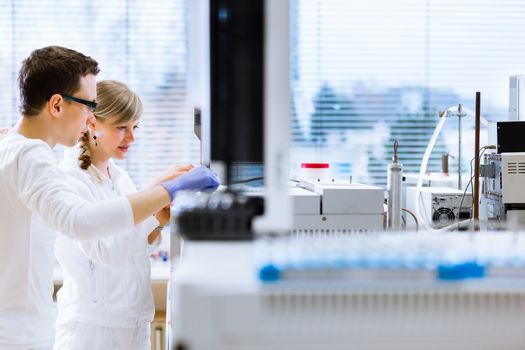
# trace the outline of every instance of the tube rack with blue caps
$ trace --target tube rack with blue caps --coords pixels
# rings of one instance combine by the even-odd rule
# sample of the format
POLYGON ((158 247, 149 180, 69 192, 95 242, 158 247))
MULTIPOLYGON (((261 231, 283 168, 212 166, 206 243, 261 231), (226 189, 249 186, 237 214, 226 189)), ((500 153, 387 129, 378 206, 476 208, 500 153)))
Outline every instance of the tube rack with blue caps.
POLYGON ((451 233, 447 234, 421 233, 358 234, 354 235, 314 234, 295 235, 288 237, 266 239, 257 241, 255 249, 255 263, 259 280, 265 284, 289 281, 311 281, 316 280, 351 283, 358 282, 376 282, 392 284, 397 281, 414 283, 444 281, 460 281, 474 279, 497 281, 504 279, 517 280, 523 283, 525 279, 525 233, 451 233))

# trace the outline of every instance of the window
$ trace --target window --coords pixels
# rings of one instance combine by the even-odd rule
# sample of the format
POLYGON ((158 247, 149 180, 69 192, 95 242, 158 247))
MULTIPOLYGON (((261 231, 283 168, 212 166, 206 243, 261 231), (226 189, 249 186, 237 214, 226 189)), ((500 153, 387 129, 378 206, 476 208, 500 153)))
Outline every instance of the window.
MULTIPOLYGON (((519 0, 425 0, 355 0, 291 0, 291 23, 292 139, 291 158, 293 170, 297 170, 301 162, 316 161, 328 162, 339 178, 351 174, 356 181, 385 186, 387 164, 391 161, 394 139, 399 141, 400 162, 404 163, 404 172, 418 172, 424 150, 438 120, 438 111, 460 103, 474 111, 475 91, 481 91, 481 114, 490 119, 507 119, 509 76, 525 73, 525 4, 519 0)), ((448 152, 457 158, 458 150, 457 117, 447 121, 432 155, 429 170, 439 173, 441 154, 448 152)), ((473 118, 463 118, 462 167, 467 173, 474 149, 473 118)), ((451 162, 450 173, 455 172, 457 159, 451 162)))
MULTIPOLYGON (((386 185, 386 166, 391 160, 393 139, 399 140, 400 159, 406 172, 417 172, 424 150, 436 123, 438 111, 460 103, 473 110, 475 91, 481 91, 483 116, 493 119, 506 119, 509 75, 525 73, 525 5, 519 0, 398 0, 291 0, 291 62, 292 174, 297 174, 300 162, 322 161, 331 163, 332 169, 340 178, 351 174, 356 181, 386 185)), ((139 188, 144 188, 153 176, 175 163, 199 162, 199 144, 193 133, 192 107, 186 102, 187 74, 186 2, 182 0, 158 0, 153 7, 148 1, 116 0, 72 1, 0 0, 0 126, 12 126, 18 118, 16 76, 21 62, 33 49, 49 45, 61 45, 76 49, 97 59, 103 69, 98 79, 114 79, 126 82, 143 99, 144 111, 139 136, 127 159, 121 164, 127 169, 139 188)), ((457 157, 457 121, 449 119, 431 158, 430 171, 439 171, 441 154, 447 152, 457 157)), ((473 151, 472 118, 465 118, 463 125, 463 167, 467 172, 473 151)), ((456 167, 452 159, 451 173, 456 167)))
POLYGON ((18 94, 16 78, 21 62, 34 49, 50 45, 59 45, 75 49, 96 59, 100 63, 101 71, 97 79, 111 79, 123 81, 140 96, 144 105, 144 112, 140 125, 140 133, 126 160, 120 162, 129 172, 139 189, 146 187, 151 179, 171 165, 178 163, 199 162, 198 140, 193 133, 193 110, 186 102, 187 71, 186 42, 186 6, 184 0, 158 0, 154 5, 148 1, 116 0, 99 0, 81 1, 59 0, 48 1, 32 0, 0 0, 0 126, 12 126, 18 119, 18 94))

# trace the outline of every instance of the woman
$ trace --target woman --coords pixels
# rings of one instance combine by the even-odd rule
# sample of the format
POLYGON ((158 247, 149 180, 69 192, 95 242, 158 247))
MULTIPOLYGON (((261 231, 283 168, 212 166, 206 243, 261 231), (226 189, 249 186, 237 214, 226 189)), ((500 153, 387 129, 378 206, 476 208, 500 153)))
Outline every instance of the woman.
MULTIPOLYGON (((127 234, 101 239, 78 242, 61 235, 57 239, 55 253, 63 271, 63 286, 57 294, 58 308, 55 349, 125 349, 150 350, 150 324, 154 315, 154 307, 150 281, 150 268, 149 255, 154 243, 158 243, 160 231, 169 220, 169 208, 165 208, 136 227, 127 234)), ((97 84, 98 105, 95 114, 95 121, 89 125, 89 130, 80 141, 80 152, 66 157, 60 166, 68 175, 68 181, 88 200, 97 201, 137 192, 127 172, 113 163, 113 159, 124 159, 135 139, 134 133, 138 126, 142 110, 141 100, 125 84, 114 81, 102 81, 97 84)), ((189 166, 178 170, 182 173, 191 170, 189 166)))

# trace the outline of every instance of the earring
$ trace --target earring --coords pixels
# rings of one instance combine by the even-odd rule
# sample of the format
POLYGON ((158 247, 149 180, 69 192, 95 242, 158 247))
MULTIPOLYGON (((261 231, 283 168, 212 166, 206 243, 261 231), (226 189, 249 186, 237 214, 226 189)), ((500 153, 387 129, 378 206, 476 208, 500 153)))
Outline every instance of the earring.
POLYGON ((95 146, 98 146, 97 140, 97 136, 96 131, 93 136, 93 141, 94 139, 95 146))

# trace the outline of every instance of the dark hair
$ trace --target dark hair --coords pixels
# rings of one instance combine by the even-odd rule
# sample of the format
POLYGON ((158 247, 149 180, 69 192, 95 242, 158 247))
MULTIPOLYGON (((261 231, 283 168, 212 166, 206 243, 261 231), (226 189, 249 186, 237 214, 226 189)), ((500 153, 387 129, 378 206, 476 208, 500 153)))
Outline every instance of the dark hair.
POLYGON ((98 64, 94 59, 74 50, 58 46, 50 46, 35 50, 23 61, 18 77, 21 104, 20 111, 24 116, 33 116, 39 114, 42 108, 52 95, 57 93, 69 95, 72 95, 79 90, 80 78, 90 74, 97 75, 99 72, 98 64))

